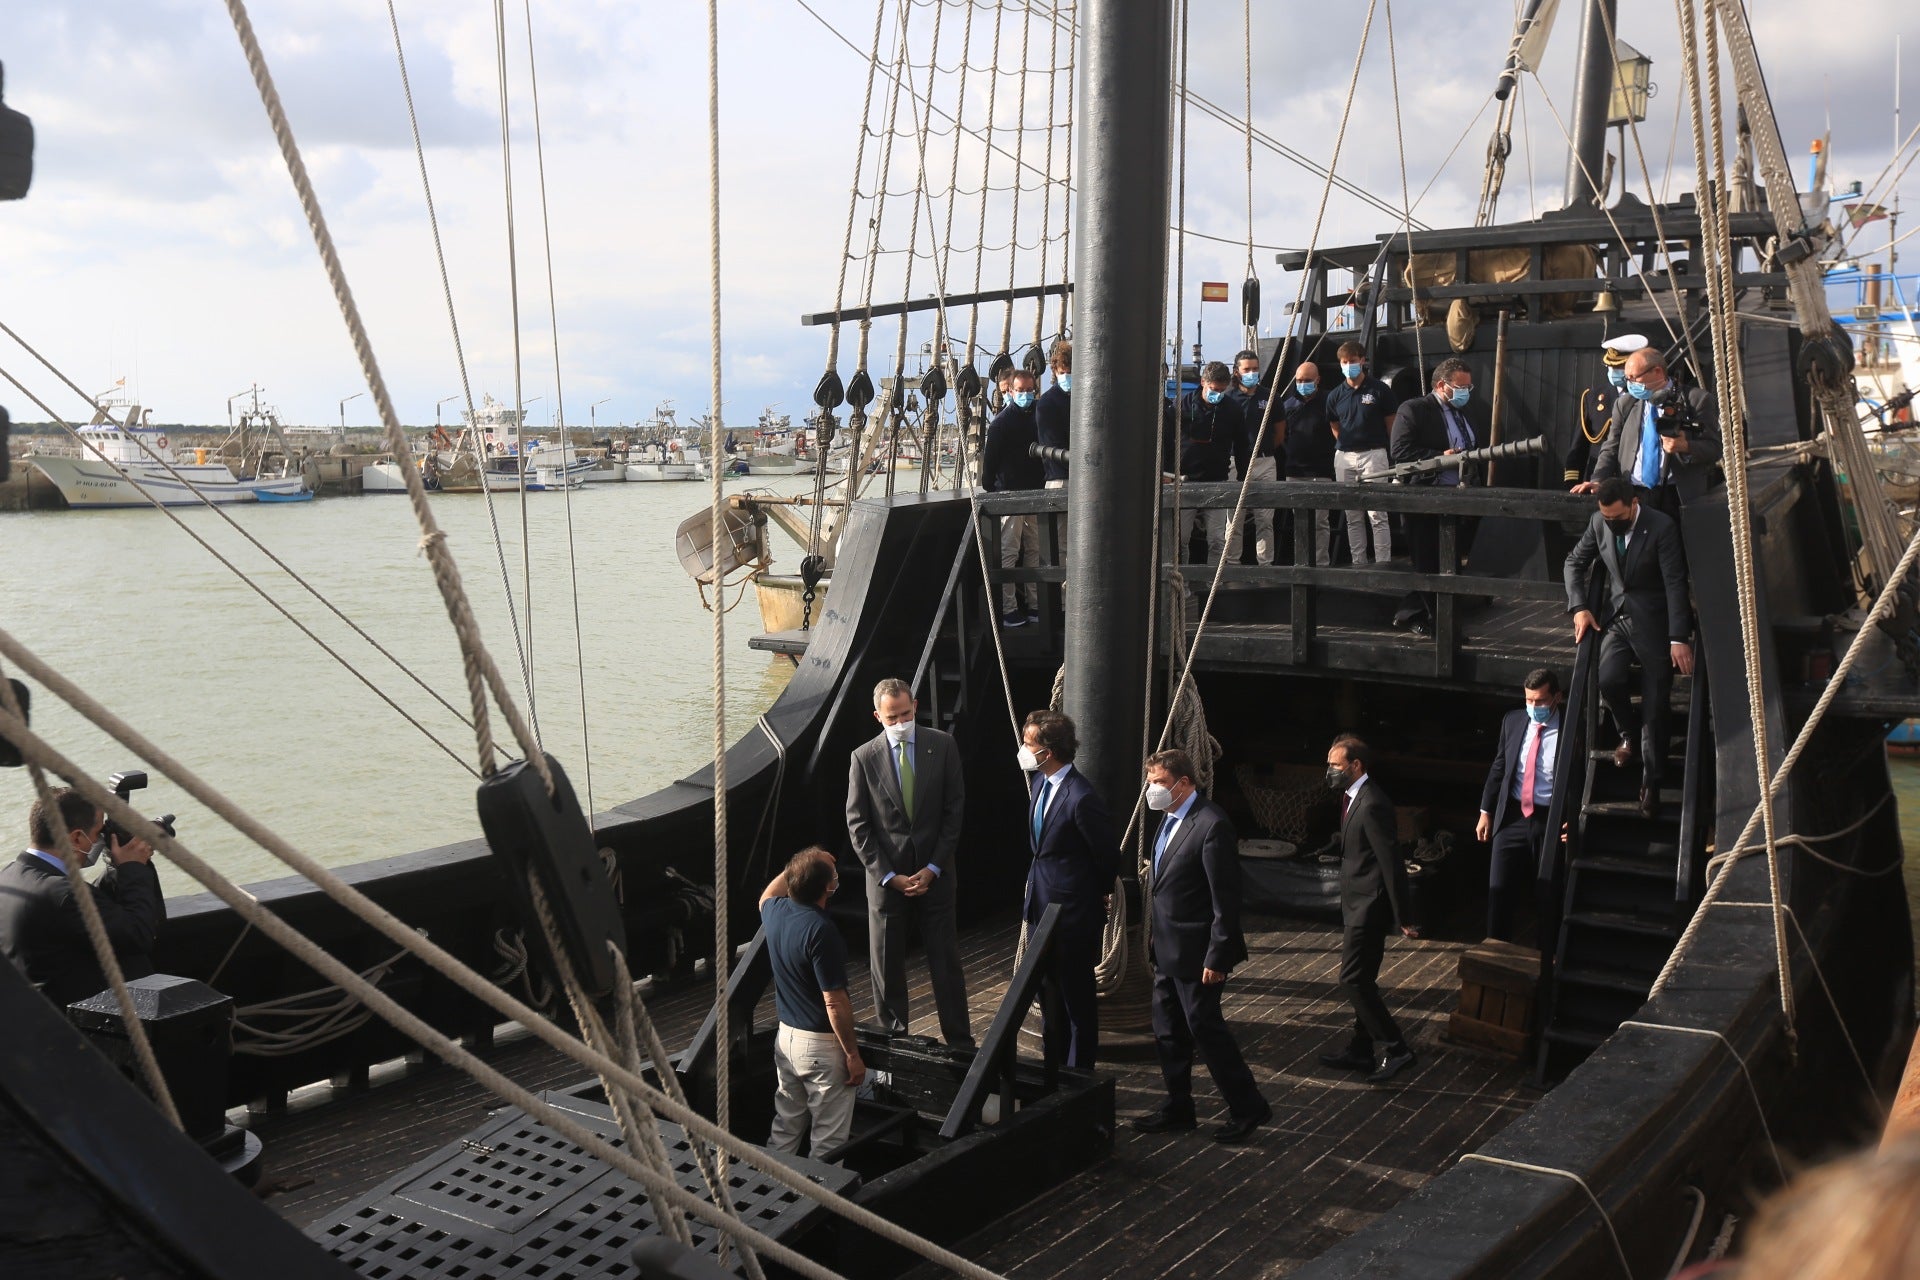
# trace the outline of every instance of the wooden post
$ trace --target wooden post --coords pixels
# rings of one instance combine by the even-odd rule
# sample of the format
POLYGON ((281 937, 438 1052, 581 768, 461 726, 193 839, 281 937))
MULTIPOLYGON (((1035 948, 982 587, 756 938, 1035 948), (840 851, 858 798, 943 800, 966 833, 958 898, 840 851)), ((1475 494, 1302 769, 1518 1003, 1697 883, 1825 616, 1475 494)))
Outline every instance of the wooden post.
MULTIPOLYGON (((1505 402, 1504 390, 1509 312, 1504 308, 1499 312, 1496 331, 1496 341, 1488 447, 1497 446, 1501 441, 1501 432, 1505 402)), ((1494 487, 1496 463, 1488 462, 1486 486, 1494 487)))

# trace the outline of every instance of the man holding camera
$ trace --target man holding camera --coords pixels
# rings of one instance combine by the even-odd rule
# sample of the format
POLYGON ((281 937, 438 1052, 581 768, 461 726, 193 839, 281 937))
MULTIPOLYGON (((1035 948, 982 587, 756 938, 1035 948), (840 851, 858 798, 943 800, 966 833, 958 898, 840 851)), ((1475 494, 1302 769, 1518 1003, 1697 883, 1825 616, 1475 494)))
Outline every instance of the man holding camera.
POLYGON ((1682 506, 1706 492, 1723 451, 1717 409, 1713 396, 1702 388, 1684 390, 1671 380, 1661 352, 1650 345, 1629 355, 1625 368, 1627 395, 1620 397, 1613 407, 1608 434, 1593 468, 1592 479, 1571 489, 1576 493, 1595 493, 1603 480, 1620 475, 1632 483, 1640 502, 1678 521, 1682 506))
POLYGON ((37 799, 30 810, 31 847, 0 871, 0 951, 60 1007, 99 993, 108 985, 87 935, 67 868, 72 863, 88 868, 104 849, 113 865, 91 888, 107 937, 127 979, 153 974, 151 955, 166 908, 147 841, 107 835, 105 814, 72 789, 54 790, 52 807, 37 799))

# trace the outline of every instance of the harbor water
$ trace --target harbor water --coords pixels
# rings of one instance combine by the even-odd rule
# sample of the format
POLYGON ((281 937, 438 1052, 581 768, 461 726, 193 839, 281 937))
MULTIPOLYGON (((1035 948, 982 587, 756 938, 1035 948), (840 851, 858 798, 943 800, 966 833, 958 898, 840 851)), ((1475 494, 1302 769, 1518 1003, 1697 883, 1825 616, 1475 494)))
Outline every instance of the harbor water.
MULTIPOLYGON (((355 863, 477 836, 475 747, 458 647, 403 494, 230 507, 227 512, 451 705, 443 706, 205 508, 177 510, 182 519, 452 750, 444 752, 162 514, 154 510, 0 513, 0 627, 301 850, 332 866, 355 863)), ((498 547, 484 495, 432 496, 489 648, 526 709, 525 686, 502 566, 531 671, 542 743, 599 810, 645 795, 700 767, 713 750, 712 619, 674 554, 674 529, 708 502, 704 483, 632 483, 527 495, 509 494, 493 495, 498 547)), ((278 863, 76 714, 36 687, 33 725, 90 775, 142 767, 153 781, 134 801, 147 814, 176 813, 182 842, 242 884, 284 874, 278 863)), ((784 688, 792 663, 748 649, 747 640, 762 627, 750 587, 726 618, 727 740, 736 741, 784 688)), ((0 770, 0 822, 14 848, 24 847, 32 788, 24 770, 0 770)), ((775 529, 776 569, 796 567, 800 552, 775 529)), ((169 894, 194 891, 182 872, 164 875, 169 894)), ((797 493, 810 482, 782 476, 779 489, 797 493)), ((493 733, 506 746, 512 735, 496 716, 493 733)))

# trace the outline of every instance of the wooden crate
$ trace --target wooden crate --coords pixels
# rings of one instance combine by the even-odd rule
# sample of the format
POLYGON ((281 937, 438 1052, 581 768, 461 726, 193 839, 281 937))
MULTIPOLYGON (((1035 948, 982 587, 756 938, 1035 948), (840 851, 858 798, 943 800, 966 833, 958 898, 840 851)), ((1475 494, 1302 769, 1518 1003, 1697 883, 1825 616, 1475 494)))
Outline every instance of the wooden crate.
POLYGON ((1450 1016, 1447 1038, 1457 1044, 1514 1060, 1522 1059, 1528 1051, 1534 1003, 1540 971, 1540 955, 1535 949, 1489 939, 1461 954, 1459 965, 1460 988, 1459 1009, 1450 1016))

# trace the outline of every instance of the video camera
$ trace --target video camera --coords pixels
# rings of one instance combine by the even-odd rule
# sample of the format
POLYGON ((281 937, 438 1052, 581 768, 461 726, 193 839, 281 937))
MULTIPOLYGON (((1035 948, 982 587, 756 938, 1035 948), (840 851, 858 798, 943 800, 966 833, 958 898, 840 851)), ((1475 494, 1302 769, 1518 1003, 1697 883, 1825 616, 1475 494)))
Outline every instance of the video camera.
POLYGON ((1658 435, 1671 438, 1689 434, 1698 434, 1702 429, 1697 414, 1685 393, 1677 386, 1671 386, 1668 396, 1650 405, 1658 435))
MULTIPOLYGON (((122 801, 129 801, 133 791, 147 787, 148 775, 143 771, 129 770, 113 774, 107 779, 108 785, 122 801)), ((106 850, 110 851, 115 841, 126 842, 135 837, 109 815, 103 826, 100 838, 106 850)), ((154 820, 154 824, 170 837, 176 834, 174 828, 175 814, 166 814, 154 820)))

